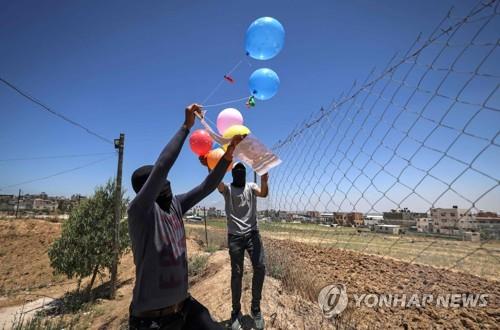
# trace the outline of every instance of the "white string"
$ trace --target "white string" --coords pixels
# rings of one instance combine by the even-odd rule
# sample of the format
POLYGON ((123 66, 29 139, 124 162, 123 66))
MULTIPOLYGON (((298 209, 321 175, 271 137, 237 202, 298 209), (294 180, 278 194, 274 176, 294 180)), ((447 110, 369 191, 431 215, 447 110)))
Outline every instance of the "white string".
POLYGON ((202 103, 202 104, 207 102, 215 93, 220 87, 224 82, 224 79, 220 80, 216 86, 211 92, 204 100, 202 103))
POLYGON ((227 101, 213 104, 207 105, 200 105, 204 108, 208 108, 220 106, 230 104, 239 102, 243 100, 247 100, 248 98, 248 96, 247 96, 227 101))
MULTIPOLYGON (((224 77, 223 79, 220 80, 215 87, 208 95, 203 101, 202 104, 206 103, 218 90, 225 81, 224 77)), ((242 58, 230 71, 226 73, 226 76, 228 76, 232 74, 243 62, 245 58, 242 58)), ((247 61, 250 67, 252 65, 247 61)))

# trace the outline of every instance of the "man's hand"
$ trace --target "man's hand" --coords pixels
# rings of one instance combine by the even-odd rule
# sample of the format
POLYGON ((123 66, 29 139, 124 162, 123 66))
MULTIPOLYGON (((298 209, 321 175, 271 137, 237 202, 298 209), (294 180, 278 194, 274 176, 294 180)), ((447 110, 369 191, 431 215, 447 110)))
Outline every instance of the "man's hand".
POLYGON ((188 129, 189 129, 194 125, 195 121, 195 115, 197 114, 201 116, 202 116, 202 112, 201 111, 202 107, 200 105, 196 104, 190 104, 185 110, 185 119, 184 126, 188 129))
POLYGON ((261 176, 261 187, 258 187, 254 188, 256 195, 256 196, 265 198, 266 197, 267 197, 269 192, 268 181, 269 176, 268 173, 266 173, 261 176))
POLYGON ((230 161, 232 161, 234 151, 236 147, 246 136, 247 135, 235 135, 228 146, 226 151, 223 157, 227 160, 230 161))
POLYGON ((205 156, 199 156, 199 160, 201 164, 202 165, 206 167, 208 167, 207 161, 207 157, 205 156))

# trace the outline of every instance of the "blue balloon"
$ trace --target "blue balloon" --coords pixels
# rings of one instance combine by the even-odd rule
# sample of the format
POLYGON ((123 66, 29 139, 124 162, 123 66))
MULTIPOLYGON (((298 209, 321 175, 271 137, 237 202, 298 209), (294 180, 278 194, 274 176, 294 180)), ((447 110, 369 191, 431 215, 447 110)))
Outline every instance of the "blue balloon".
POLYGON ((284 45, 285 30, 281 23, 277 20, 271 17, 261 17, 253 22, 249 27, 246 33, 246 53, 251 57, 258 60, 267 60, 275 57, 280 52, 284 45))
POLYGON ((260 100, 267 100, 273 97, 277 92, 280 82, 278 75, 272 70, 267 68, 262 68, 253 72, 249 79, 249 86, 251 94, 256 98, 260 100))

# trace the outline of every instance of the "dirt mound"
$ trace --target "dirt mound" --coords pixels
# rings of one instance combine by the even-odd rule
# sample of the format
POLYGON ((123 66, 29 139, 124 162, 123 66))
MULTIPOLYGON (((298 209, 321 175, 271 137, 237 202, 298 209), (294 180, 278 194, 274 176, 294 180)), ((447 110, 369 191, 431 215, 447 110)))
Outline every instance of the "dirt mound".
MULTIPOLYGON (((54 223, 42 220, 0 220, 0 262, 0 296, 8 296, 0 301, 0 307, 11 306, 17 304, 24 299, 17 297, 21 292, 25 296, 29 296, 33 290, 43 289, 43 293, 50 296, 53 292, 52 287, 68 281, 65 277, 53 275, 53 271, 50 265, 47 253, 49 247, 56 238, 60 236, 61 225, 58 223, 54 223)), ((28 300, 38 299, 40 297, 28 297, 28 300)))
MULTIPOLYGON (((333 327, 327 320, 323 318, 317 304, 307 301, 298 295, 291 294, 284 289, 280 281, 270 277, 266 277, 263 291, 262 308, 266 323, 266 329, 328 329, 333 327)), ((208 308, 213 318, 227 325, 231 310, 230 273, 230 264, 228 251, 218 251, 209 255, 206 269, 190 289, 192 296, 208 308)), ((116 300, 100 300, 91 315, 90 328, 95 329, 117 329, 126 326, 128 318, 128 309, 131 297, 133 285, 133 263, 131 253, 122 257, 120 279, 126 283, 119 288, 116 300)), ((242 311, 245 315, 243 319, 247 329, 251 329, 252 323, 249 313, 251 297, 251 278, 252 274, 250 260, 245 259, 245 268, 243 284, 242 305, 242 311)), ((189 256, 208 253, 202 251, 196 240, 188 239, 187 243, 189 256)))
MULTIPOLYGON (((304 300, 302 297, 290 293, 283 289, 281 282, 271 277, 266 277, 263 290, 261 307, 266 323, 266 329, 325 329, 334 328, 322 316, 318 305, 304 300)), ((231 271, 228 251, 218 251, 210 256, 209 263, 204 280, 197 282, 190 290, 192 296, 198 300, 208 308, 213 318, 227 325, 231 314, 231 300, 230 281, 231 271)), ((243 282, 242 303, 243 322, 247 330, 253 326, 250 316, 251 288, 252 273, 250 260, 245 257, 245 266, 243 282)))
POLYGON ((265 239, 266 251, 272 250, 282 256, 292 256, 295 267, 302 270, 303 277, 312 276, 320 285, 314 289, 316 295, 323 284, 345 284, 348 294, 358 293, 377 294, 399 293, 411 294, 431 294, 462 293, 489 294, 488 306, 480 308, 441 308, 429 305, 420 308, 416 307, 407 309, 390 307, 376 308, 360 307, 352 308, 348 307, 349 318, 353 319, 357 328, 385 328, 389 327, 416 328, 431 328, 436 326, 443 328, 496 328, 500 322, 499 304, 500 290, 500 282, 484 279, 473 275, 443 270, 428 266, 408 263, 346 250, 334 249, 327 250, 305 244, 289 241, 265 239))

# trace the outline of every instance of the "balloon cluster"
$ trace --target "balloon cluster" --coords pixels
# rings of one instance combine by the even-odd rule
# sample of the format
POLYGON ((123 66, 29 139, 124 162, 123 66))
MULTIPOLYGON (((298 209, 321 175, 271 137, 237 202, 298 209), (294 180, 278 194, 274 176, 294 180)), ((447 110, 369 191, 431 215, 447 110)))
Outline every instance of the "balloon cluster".
MULTIPOLYGON (((271 17, 262 17, 252 22, 246 33, 245 43, 246 55, 258 60, 268 60, 275 57, 282 49, 284 45, 285 30, 279 21, 271 17)), ((280 83, 278 75, 272 70, 268 68, 259 68, 252 73, 249 79, 250 96, 247 101, 247 107, 254 107, 256 103, 255 99, 262 100, 267 100, 273 97, 277 93, 280 83)), ((193 132, 189 140, 192 151, 201 158, 205 159, 207 165, 211 170, 215 167, 223 155, 227 146, 220 146, 212 150, 214 140, 206 130, 200 129, 193 132)), ((220 134, 226 139, 230 139, 236 135, 246 135, 250 134, 250 130, 245 126, 242 114, 237 109, 231 108, 227 108, 220 112, 217 118, 217 128, 220 134)), ((230 83, 235 83, 234 79, 228 74, 223 78, 230 83)))
MULTIPOLYGON (((284 45, 285 30, 279 21, 271 17, 261 17, 253 22, 249 27, 246 33, 246 54, 251 57, 258 60, 267 60, 275 57, 282 49, 284 45)), ((249 87, 251 96, 259 100, 267 100, 273 97, 277 92, 280 82, 278 75, 272 70, 268 68, 260 68, 253 72, 249 80, 249 87)), ((251 104, 251 99, 248 100, 247 105, 251 104)))
MULTIPOLYGON (((189 141, 191 149, 195 154, 206 159, 206 162, 209 169, 213 169, 217 164, 221 157, 222 157, 227 146, 220 146, 212 150, 213 144, 213 139, 207 131, 203 129, 198 129, 191 134, 189 141)), ((230 139, 237 135, 247 135, 251 133, 247 127, 243 125, 243 115, 236 109, 232 108, 228 108, 219 113, 217 120, 217 131, 226 139, 230 139)))

